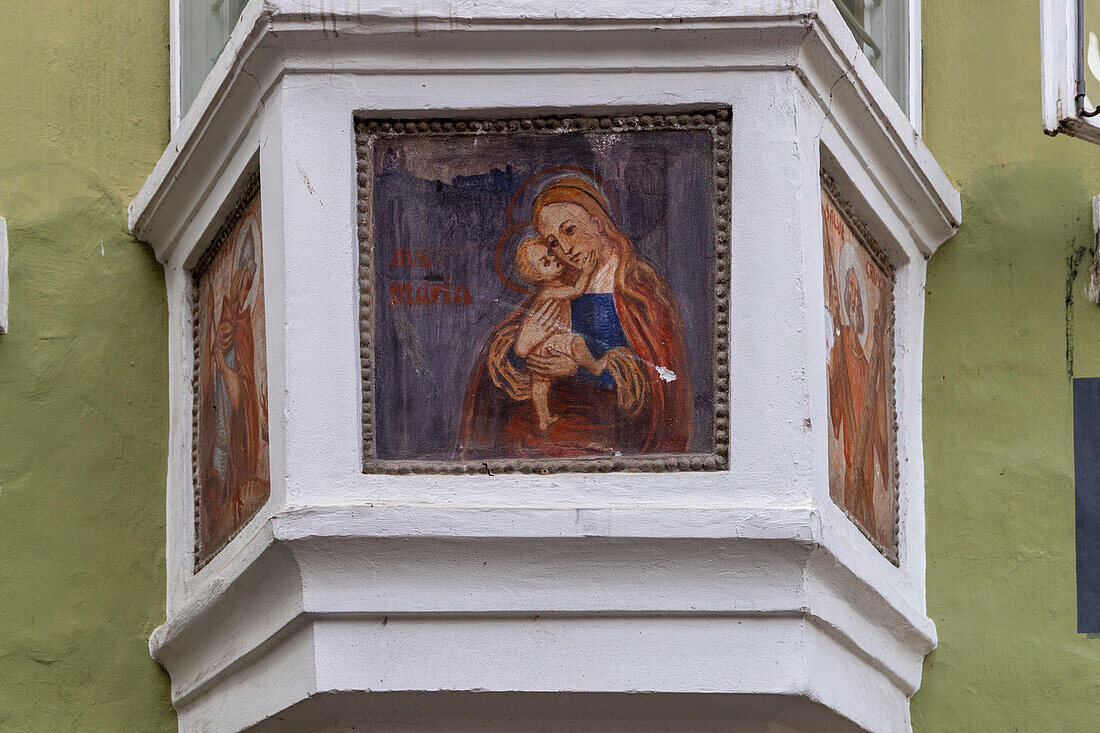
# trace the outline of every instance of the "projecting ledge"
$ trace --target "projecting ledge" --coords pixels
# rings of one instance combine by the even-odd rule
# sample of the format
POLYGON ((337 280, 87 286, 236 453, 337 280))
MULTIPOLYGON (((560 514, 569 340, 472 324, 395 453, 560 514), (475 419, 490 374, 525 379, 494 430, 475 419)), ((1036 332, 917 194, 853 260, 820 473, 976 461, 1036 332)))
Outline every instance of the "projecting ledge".
POLYGON ((364 505, 340 505, 294 508, 273 516, 272 530, 276 538, 286 541, 325 537, 468 537, 563 538, 600 537, 690 539, 785 539, 795 541, 814 541, 820 537, 819 523, 813 507, 753 507, 707 508, 658 506, 650 508, 580 507, 483 507, 364 505))
MULTIPOLYGON (((609 696, 642 691, 657 696, 706 694, 727 697, 731 706, 743 695, 776 695, 787 701, 815 701, 872 730, 899 730, 892 721, 907 721, 907 699, 918 688, 922 658, 936 644, 931 621, 862 583, 837 561, 819 537, 814 513, 807 508, 702 510, 576 509, 500 510, 340 506, 290 510, 277 515, 255 541, 266 543, 239 574, 174 615, 151 639, 152 654, 172 673, 174 701, 187 731, 214 722, 231 730, 254 725, 321 693, 360 694, 363 710, 409 694, 481 691, 609 696), (866 716, 888 707, 891 713, 876 722, 866 716)), ((458 695, 456 711, 472 703, 458 695)))
POLYGON ((323 693, 309 698, 252 729, 256 733, 280 733, 286 731, 345 730, 369 721, 372 731, 432 730, 444 733, 475 730, 487 733, 526 731, 570 731, 591 729, 606 733, 674 730, 681 733, 721 730, 725 733, 783 733, 811 728, 816 733, 849 733, 860 728, 819 704, 793 696, 686 694, 649 695, 645 694, 438 692, 434 693, 377 693, 369 698, 351 693, 323 693))

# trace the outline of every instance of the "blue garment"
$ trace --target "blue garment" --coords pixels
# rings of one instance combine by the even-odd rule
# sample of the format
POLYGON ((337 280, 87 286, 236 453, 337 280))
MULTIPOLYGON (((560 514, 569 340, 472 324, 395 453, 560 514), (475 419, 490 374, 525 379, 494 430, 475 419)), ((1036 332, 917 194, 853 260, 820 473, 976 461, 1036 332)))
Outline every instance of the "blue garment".
MULTIPOLYGON (((600 359, 608 350, 629 345, 616 309, 613 293, 585 293, 571 300, 572 332, 584 337, 588 350, 595 359, 600 359)), ((576 379, 608 389, 613 389, 615 385, 611 373, 607 370, 596 376, 583 367, 577 370, 576 379)), ((514 350, 509 350, 508 359, 514 368, 523 369, 526 361, 515 355, 514 350)))
MULTIPOLYGON (((595 359, 600 359, 608 350, 627 345, 627 339, 622 327, 616 308, 613 293, 585 293, 571 301, 571 316, 573 332, 583 336, 589 351, 595 359)), ((610 373, 606 370, 600 375, 595 375, 581 367, 575 376, 579 379, 609 389, 614 388, 614 381, 610 373)))

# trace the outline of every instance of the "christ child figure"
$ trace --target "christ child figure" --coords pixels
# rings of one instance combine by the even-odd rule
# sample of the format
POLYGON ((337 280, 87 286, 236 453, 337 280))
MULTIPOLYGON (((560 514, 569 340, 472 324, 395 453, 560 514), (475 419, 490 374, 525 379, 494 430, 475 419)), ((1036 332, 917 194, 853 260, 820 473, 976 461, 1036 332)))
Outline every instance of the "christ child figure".
MULTIPOLYGON (((515 269, 520 278, 537 289, 522 328, 527 328, 530 322, 537 320, 543 323, 549 321, 551 334, 535 345, 528 354, 516 354, 525 358, 529 355, 551 356, 568 355, 580 366, 597 375, 601 374, 607 367, 606 357, 598 360, 592 356, 583 337, 572 332, 571 301, 585 292, 590 283, 597 264, 596 253, 591 253, 582 265, 581 273, 574 284, 570 285, 563 281, 565 266, 554 254, 546 241, 541 237, 535 236, 524 240, 516 250, 515 269)), ((552 415, 549 408, 549 396, 550 380, 533 375, 531 387, 531 398, 536 412, 539 432, 545 435, 558 418, 552 415)))

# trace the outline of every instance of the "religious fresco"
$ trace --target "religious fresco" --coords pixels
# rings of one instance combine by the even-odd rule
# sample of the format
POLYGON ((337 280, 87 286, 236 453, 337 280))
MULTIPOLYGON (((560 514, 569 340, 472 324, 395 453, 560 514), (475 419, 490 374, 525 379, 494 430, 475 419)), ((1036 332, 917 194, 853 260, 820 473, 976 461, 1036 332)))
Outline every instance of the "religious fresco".
POLYGON ((369 266, 360 286, 374 293, 362 337, 374 347, 364 386, 367 421, 365 460, 418 462, 412 470, 491 469, 497 460, 541 461, 534 470, 565 470, 567 465, 546 460, 692 455, 699 460, 672 461, 666 468, 718 468, 727 444, 724 430, 716 432, 716 378, 715 135, 703 123, 693 129, 601 130, 580 121, 553 134, 510 129, 502 134, 371 134, 371 155, 360 165, 371 172, 364 209, 370 214, 369 266))
POLYGON ((836 194, 825 188, 822 192, 822 202, 827 330, 829 481, 831 497, 889 559, 897 561, 897 500, 893 382, 892 271, 889 263, 851 214, 845 211, 836 194))
POLYGON ((259 192, 254 190, 242 200, 192 274, 195 284, 196 396, 197 426, 196 535, 195 566, 200 569, 259 511, 270 495, 270 482, 262 246, 259 192))

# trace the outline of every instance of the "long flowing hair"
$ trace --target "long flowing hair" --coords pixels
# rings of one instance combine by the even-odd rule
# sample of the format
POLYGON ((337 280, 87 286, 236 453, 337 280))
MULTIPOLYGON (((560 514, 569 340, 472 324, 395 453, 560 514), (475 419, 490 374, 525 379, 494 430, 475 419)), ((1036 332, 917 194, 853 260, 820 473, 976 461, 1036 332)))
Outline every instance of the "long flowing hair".
POLYGON ((542 190, 536 198, 532 207, 532 222, 537 221, 542 209, 551 204, 571 204, 581 207, 592 217, 599 219, 619 261, 616 273, 616 291, 635 302, 649 320, 656 315, 650 311, 648 294, 662 306, 678 314, 679 309, 668 285, 649 264, 637 258, 634 244, 619 228, 613 217, 611 204, 600 190, 588 180, 578 176, 557 179, 542 190))

